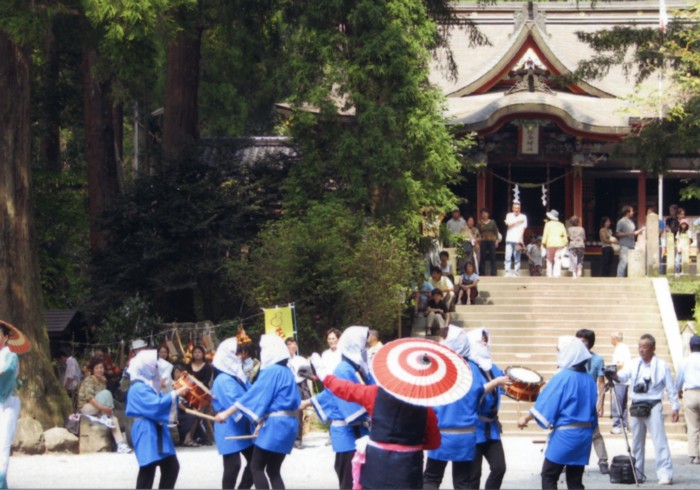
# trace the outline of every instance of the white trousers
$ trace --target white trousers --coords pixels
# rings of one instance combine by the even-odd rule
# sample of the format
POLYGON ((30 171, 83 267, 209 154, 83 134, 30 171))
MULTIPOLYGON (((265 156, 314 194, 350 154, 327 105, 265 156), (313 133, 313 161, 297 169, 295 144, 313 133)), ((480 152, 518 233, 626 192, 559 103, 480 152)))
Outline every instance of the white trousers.
POLYGON ((650 433, 655 452, 656 467, 657 479, 665 478, 672 479, 673 475, 672 461, 669 447, 665 431, 662 409, 662 403, 658 403, 653 408, 649 417, 643 418, 634 417, 630 416, 629 419, 632 436, 632 447, 633 455, 636 461, 635 465, 639 476, 644 473, 645 442, 647 431, 650 433))
POLYGON ((0 403, 0 488, 7 489, 7 474, 11 449, 20 412, 20 399, 16 396, 10 396, 2 403, 0 403))

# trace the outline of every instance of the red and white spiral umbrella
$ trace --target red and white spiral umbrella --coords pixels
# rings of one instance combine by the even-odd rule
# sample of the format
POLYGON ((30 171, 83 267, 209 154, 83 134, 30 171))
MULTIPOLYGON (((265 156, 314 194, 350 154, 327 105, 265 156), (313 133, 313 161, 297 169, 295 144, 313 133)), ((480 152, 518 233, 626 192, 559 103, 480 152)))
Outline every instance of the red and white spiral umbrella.
POLYGON ((26 335, 10 323, 0 319, 0 324, 10 330, 9 338, 6 344, 9 350, 17 354, 23 354, 27 352, 31 349, 31 344, 26 335))
POLYGON ((406 338, 393 341, 382 347, 372 359, 372 373, 377 384, 397 398, 409 404, 429 407, 449 404, 462 398, 470 389, 472 382, 471 368, 461 356, 451 349, 432 340, 412 338, 406 338))

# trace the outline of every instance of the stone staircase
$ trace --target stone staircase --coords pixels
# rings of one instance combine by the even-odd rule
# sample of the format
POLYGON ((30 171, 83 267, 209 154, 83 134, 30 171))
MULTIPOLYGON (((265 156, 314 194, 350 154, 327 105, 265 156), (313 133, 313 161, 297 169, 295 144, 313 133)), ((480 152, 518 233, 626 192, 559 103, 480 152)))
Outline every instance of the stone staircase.
MULTIPOLYGON (((491 346, 494 362, 503 369, 509 366, 522 366, 537 371, 547 382, 556 371, 556 342, 559 335, 574 334, 578 329, 587 328, 596 332, 596 342, 593 351, 602 356, 606 364, 611 364, 613 348, 610 342, 611 333, 621 331, 635 358, 638 338, 645 333, 651 333, 657 340, 656 354, 672 366, 669 347, 663 325, 661 312, 651 278, 560 278, 530 277, 507 278, 503 277, 482 277, 479 284, 480 304, 458 307, 452 315, 452 323, 468 330, 479 327, 486 327, 491 333, 491 346)), ((533 421, 526 430, 518 430, 516 422, 519 415, 527 412, 532 404, 513 400, 503 396, 500 414, 504 435, 545 437, 546 433, 538 428, 533 421)), ((668 421, 666 428, 669 437, 685 438, 685 426, 681 410, 681 421, 672 425, 670 421, 670 405, 664 401, 664 412, 668 421)), ((611 435, 611 393, 607 393, 605 405, 605 416, 599 420, 604 437, 623 437, 611 435)), ((416 328, 413 333, 417 336, 425 336, 425 329, 416 328)))

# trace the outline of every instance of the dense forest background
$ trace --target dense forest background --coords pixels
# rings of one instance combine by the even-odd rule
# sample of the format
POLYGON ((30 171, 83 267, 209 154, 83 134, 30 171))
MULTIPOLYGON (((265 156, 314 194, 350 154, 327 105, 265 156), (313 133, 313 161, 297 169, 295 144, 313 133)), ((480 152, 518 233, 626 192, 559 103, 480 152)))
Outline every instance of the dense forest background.
MULTIPOLYGON (((447 29, 455 24, 468 31, 472 45, 488 42, 468 21, 454 18, 446 0, 330 0, 319 2, 279 0, 1 0, 0 5, 0 163, 0 315, 26 331, 37 348, 23 358, 24 409, 44 423, 61 421, 68 404, 51 372, 44 313, 45 308, 78 308, 96 328, 96 341, 111 342, 147 334, 162 323, 206 320, 235 327, 267 306, 295 302, 301 349, 320 348, 325 329, 362 323, 394 336, 421 270, 420 210, 446 211, 459 202, 450 189, 466 174, 461 152, 470 140, 454 140, 443 118, 443 97, 427 80, 433 52, 447 46, 447 29)), ((697 81, 697 29, 682 25, 663 36, 621 32, 620 37, 590 39, 602 53, 597 63, 586 67, 586 76, 617 62, 619 54, 638 47, 637 65, 671 63, 685 70, 689 92, 697 81)), ((639 143, 684 135, 689 147, 696 143, 696 96, 664 122, 647 126, 652 137, 639 143)), ((244 326, 254 336, 262 331, 259 317, 244 326)), ((455 67, 447 51, 441 68, 454 75, 455 67)))

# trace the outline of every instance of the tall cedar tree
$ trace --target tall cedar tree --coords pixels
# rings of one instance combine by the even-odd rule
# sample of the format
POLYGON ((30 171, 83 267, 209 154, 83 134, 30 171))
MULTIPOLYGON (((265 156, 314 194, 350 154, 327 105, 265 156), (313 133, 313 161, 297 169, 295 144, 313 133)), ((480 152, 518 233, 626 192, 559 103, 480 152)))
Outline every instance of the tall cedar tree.
POLYGON ((31 154, 30 145, 30 54, 28 46, 17 36, 12 36, 3 25, 0 29, 0 96, 0 195, 4 197, 0 202, 0 300, 0 318, 10 322, 25 332, 33 344, 33 350, 21 357, 20 374, 25 383, 20 393, 22 404, 22 415, 37 419, 46 428, 62 424, 70 408, 69 401, 65 392, 54 376, 49 354, 48 337, 45 323, 37 255, 34 245, 33 217, 30 198, 31 188, 30 165, 31 154))
POLYGON ((431 85, 428 78, 431 51, 444 43, 437 22, 431 15, 438 13, 443 20, 450 15, 447 2, 411 0, 391 0, 384 2, 369 0, 337 0, 320 3, 292 2, 298 22, 290 43, 292 103, 297 109, 289 121, 291 132, 301 151, 303 162, 293 170, 288 186, 288 204, 292 210, 306 210, 310 202, 321 201, 333 194, 356 212, 366 213, 377 219, 408 225, 417 231, 418 211, 423 206, 446 207, 454 204, 454 196, 446 185, 455 182, 461 168, 457 144, 450 134, 442 115, 444 100, 439 90, 431 85), (320 108, 319 116, 306 112, 309 106, 320 108))

